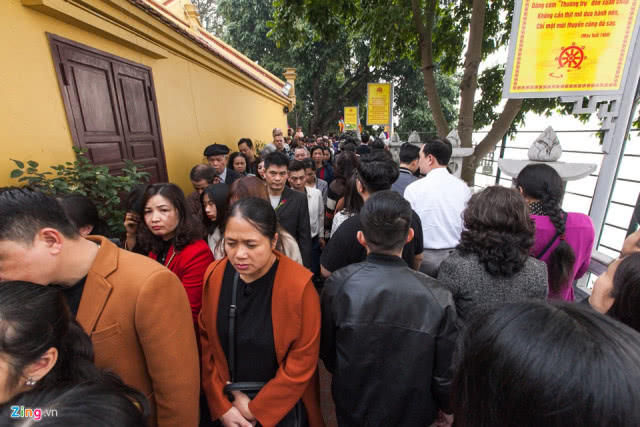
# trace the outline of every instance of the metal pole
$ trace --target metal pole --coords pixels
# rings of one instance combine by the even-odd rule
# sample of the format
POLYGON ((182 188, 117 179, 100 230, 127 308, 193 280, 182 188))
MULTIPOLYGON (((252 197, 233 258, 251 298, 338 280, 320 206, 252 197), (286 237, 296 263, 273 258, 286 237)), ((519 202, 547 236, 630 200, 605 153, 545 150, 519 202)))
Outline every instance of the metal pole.
POLYGON ((394 125, 393 120, 393 113, 394 91, 394 87, 393 78, 390 83, 390 99, 389 108, 390 110, 389 115, 390 113, 389 122, 389 140, 392 138, 394 125))
MULTIPOLYGON (((612 125, 612 129, 606 131, 602 147, 604 154, 589 213, 594 225, 597 245, 599 244, 618 171, 618 167, 623 153, 624 144, 628 134, 635 108, 636 95, 640 78, 640 42, 636 41, 631 58, 629 70, 623 88, 623 94, 620 100, 620 108, 618 117, 612 125)), ((614 104, 609 108, 615 108, 614 104)))

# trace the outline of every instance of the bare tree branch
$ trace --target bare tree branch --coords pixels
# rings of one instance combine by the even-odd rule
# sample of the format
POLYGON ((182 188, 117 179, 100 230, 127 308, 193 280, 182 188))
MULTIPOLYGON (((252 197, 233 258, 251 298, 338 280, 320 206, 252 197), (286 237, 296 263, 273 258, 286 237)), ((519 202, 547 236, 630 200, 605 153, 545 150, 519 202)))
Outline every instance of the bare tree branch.
POLYGON ((449 126, 445 118, 439 96, 437 92, 434 70, 432 44, 432 33, 437 5, 437 0, 426 0, 424 15, 420 7, 420 0, 411 0, 411 4, 414 24, 418 33, 422 73, 423 71, 424 88, 429 104, 437 131, 440 136, 446 136, 449 132, 449 126))

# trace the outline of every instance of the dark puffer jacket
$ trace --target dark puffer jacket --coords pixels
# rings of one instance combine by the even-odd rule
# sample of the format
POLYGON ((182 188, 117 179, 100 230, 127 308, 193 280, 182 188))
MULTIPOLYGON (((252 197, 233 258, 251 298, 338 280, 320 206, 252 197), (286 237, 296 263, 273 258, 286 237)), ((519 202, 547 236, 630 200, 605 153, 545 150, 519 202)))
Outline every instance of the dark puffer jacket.
POLYGON ((339 426, 426 426, 434 422, 438 409, 449 410, 449 390, 452 377, 451 363, 458 331, 456 324, 456 313, 451 293, 438 285, 436 280, 410 269, 401 258, 387 255, 370 254, 365 262, 351 265, 334 272, 325 285, 322 296, 322 324, 321 357, 329 371, 333 373, 332 390, 339 426))

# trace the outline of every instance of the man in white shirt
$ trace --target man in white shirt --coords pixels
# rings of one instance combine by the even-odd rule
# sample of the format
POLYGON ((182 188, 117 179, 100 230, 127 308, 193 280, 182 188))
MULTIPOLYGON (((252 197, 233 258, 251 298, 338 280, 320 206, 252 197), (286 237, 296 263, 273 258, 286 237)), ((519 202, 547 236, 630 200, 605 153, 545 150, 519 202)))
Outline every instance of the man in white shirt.
POLYGON ((427 176, 408 185, 405 190, 404 195, 421 219, 424 239, 424 248, 423 259, 420 270, 433 277, 437 277, 438 268, 440 264, 458 244, 463 227, 462 214, 471 195, 471 191, 463 181, 448 172, 446 168, 452 155, 452 146, 446 139, 434 138, 423 145, 419 155, 419 164, 421 172, 427 176))
POLYGON ((310 221, 311 251, 311 270, 315 275, 320 275, 320 258, 321 250, 324 245, 324 205, 321 191, 315 188, 307 187, 306 182, 304 163, 300 161, 294 160, 289 163, 288 183, 292 189, 306 194, 308 202, 309 217, 310 221))

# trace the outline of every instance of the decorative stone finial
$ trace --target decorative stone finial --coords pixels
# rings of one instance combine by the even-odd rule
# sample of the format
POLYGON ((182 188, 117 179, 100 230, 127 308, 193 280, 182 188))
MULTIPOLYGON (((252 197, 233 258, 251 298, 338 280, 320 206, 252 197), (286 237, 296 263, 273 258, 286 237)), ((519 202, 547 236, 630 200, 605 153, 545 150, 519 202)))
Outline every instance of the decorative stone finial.
POLYGON ((189 24, 192 29, 196 29, 201 28, 201 24, 199 18, 199 13, 196 7, 192 3, 188 2, 184 5, 184 12, 186 17, 189 24))
POLYGON ((408 141, 410 143, 416 144, 420 144, 421 142, 419 134, 414 129, 409 136, 408 141))
POLYGON ((517 177, 521 170, 529 164, 540 163, 544 163, 554 168, 558 173, 563 181, 571 181, 580 179, 589 175, 597 169, 597 164, 573 163, 567 163, 558 161, 562 153, 562 149, 558 137, 551 127, 547 127, 536 139, 529 148, 528 155, 529 160, 501 159, 497 163, 504 174, 513 177, 517 177))
POLYGON ((558 137, 550 125, 537 137, 528 150, 528 157, 530 161, 550 162, 554 162, 558 160, 562 153, 562 149, 558 137))
POLYGON ((446 137, 448 141, 452 144, 452 148, 456 148, 461 146, 461 141, 459 136, 457 130, 453 129, 446 137))

